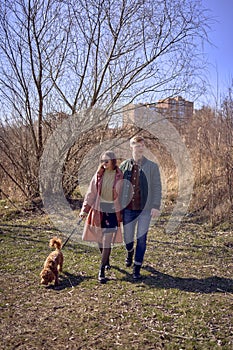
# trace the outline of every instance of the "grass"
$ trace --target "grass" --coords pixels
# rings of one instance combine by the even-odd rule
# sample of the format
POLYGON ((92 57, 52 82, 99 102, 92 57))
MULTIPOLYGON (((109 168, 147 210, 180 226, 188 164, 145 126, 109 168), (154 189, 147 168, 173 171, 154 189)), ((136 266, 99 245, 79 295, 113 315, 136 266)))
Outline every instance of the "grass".
POLYGON ((141 282, 133 282, 131 269, 124 266, 125 251, 122 245, 113 248, 111 258, 112 269, 107 273, 109 279, 106 285, 100 285, 97 280, 100 257, 98 250, 94 247, 83 245, 73 239, 68 242, 63 252, 65 260, 64 271, 60 276, 60 285, 56 288, 51 285, 47 287, 39 285, 39 274, 45 259, 49 252, 48 241, 54 235, 64 236, 55 229, 47 216, 18 209, 6 208, 6 203, 0 202, 1 223, 0 246, 0 304, 1 316, 0 321, 1 349, 81 349, 85 350, 96 349, 172 349, 233 349, 233 294, 232 231, 210 230, 208 226, 195 224, 194 222, 184 222, 176 233, 170 235, 166 234, 162 220, 149 231, 148 246, 142 271, 143 278, 141 282))

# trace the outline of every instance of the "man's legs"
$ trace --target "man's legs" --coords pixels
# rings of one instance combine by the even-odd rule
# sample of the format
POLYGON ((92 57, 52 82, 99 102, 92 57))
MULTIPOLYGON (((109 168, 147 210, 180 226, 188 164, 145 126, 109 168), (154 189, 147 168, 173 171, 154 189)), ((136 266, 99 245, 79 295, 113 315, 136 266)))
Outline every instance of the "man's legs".
POLYGON ((147 235, 151 218, 150 212, 148 211, 142 211, 138 218, 137 235, 137 241, 136 248, 134 265, 133 274, 133 278, 136 280, 141 278, 140 271, 143 261, 146 250, 147 240, 147 235))
POLYGON ((127 267, 130 267, 132 264, 134 252, 134 239, 135 231, 137 220, 137 218, 141 211, 135 211, 127 209, 126 208, 123 212, 123 216, 124 234, 124 240, 127 252, 127 256, 125 261, 127 267))
POLYGON ((133 247, 136 223, 137 223, 137 218, 141 211, 137 211, 126 209, 123 211, 123 215, 124 235, 124 240, 126 247, 126 248, 128 251, 132 249, 133 247))
POLYGON ((135 263, 139 265, 142 265, 143 260, 146 249, 147 239, 147 235, 151 219, 151 216, 149 211, 145 210, 144 209, 138 217, 137 236, 136 252, 135 257, 135 263))

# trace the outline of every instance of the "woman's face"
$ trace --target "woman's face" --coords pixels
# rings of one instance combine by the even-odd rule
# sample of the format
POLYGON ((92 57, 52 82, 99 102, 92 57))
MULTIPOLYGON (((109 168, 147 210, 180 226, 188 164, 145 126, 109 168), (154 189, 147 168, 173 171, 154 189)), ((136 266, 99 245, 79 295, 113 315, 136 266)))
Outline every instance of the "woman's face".
POLYGON ((112 170, 112 162, 111 160, 107 155, 103 155, 101 158, 101 163, 104 168, 104 169, 108 170, 112 170))

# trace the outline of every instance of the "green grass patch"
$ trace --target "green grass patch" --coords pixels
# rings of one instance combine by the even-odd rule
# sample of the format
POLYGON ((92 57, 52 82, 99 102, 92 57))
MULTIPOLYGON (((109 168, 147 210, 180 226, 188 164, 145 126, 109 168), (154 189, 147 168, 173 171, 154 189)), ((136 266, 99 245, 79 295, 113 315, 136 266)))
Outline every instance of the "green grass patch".
POLYGON ((0 259, 0 309, 1 313, 0 330, 1 340, 0 349, 130 349, 169 349, 173 350, 188 349, 233 349, 233 279, 232 247, 228 244, 232 235, 232 231, 212 231, 207 227, 188 222, 182 224, 177 232, 170 235, 166 234, 162 220, 149 231, 148 246, 142 271, 143 280, 135 283, 132 278, 132 269, 124 266, 125 250, 122 244, 113 248, 111 258, 112 269, 107 272, 108 282, 104 285, 99 284, 97 278, 100 261, 100 255, 97 248, 85 245, 75 240, 75 234, 64 249, 64 270, 60 277, 60 285, 56 288, 51 285, 47 287, 39 286, 39 275, 45 259, 50 251, 48 244, 50 238, 54 235, 58 235, 64 240, 66 236, 55 229, 46 215, 15 214, 7 215, 6 208, 2 205, 4 214, 1 210, 0 259))

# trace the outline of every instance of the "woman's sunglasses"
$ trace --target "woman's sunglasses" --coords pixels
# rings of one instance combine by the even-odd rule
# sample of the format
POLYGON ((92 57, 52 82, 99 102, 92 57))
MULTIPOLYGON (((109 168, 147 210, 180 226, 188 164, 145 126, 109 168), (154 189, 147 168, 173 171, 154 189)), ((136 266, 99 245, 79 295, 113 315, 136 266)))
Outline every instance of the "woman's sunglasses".
POLYGON ((107 163, 105 164, 109 163, 109 160, 107 159, 103 159, 102 158, 101 163, 107 163))

